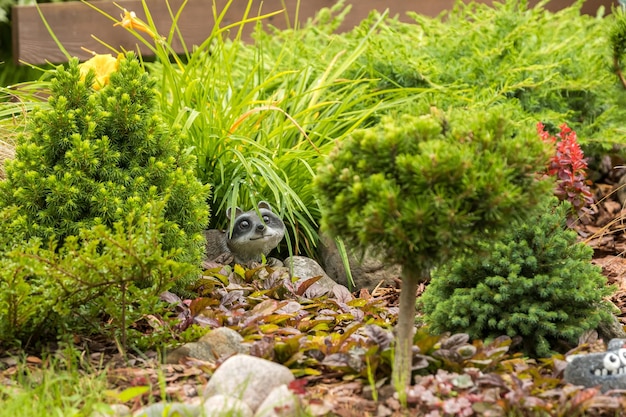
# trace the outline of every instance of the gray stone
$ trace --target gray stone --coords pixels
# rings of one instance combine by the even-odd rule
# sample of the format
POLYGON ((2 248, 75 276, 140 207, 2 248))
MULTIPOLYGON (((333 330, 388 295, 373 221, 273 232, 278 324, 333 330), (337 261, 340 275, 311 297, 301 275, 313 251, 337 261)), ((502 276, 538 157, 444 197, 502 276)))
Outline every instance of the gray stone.
POLYGON ((207 399, 204 404, 204 412, 203 417, 253 417, 253 412, 246 403, 236 398, 218 394, 207 399))
POLYGON ((310 258, 302 256, 292 256, 285 259, 284 264, 291 272, 292 277, 298 278, 295 284, 296 288, 308 280, 315 277, 322 277, 304 292, 303 296, 309 298, 315 298, 331 292, 335 286, 339 285, 329 277, 318 263, 314 260, 310 258))
MULTIPOLYGON (((626 338, 626 333, 618 319, 615 315, 611 315, 611 319, 608 321, 602 321, 598 326, 597 331, 599 335, 603 340, 607 340, 620 339, 626 338)), ((612 350, 609 345, 606 350, 612 350)))
MULTIPOLYGON (((373 254, 371 250, 367 250, 362 255, 353 250, 348 250, 348 260, 354 286, 353 290, 367 289, 371 291, 382 282, 383 285, 395 285, 394 279, 400 277, 401 273, 401 266, 396 264, 391 264, 380 257, 373 254)), ((346 270, 334 240, 325 234, 321 234, 319 249, 321 263, 328 276, 336 282, 345 286, 350 287, 346 270)))
POLYGON ((284 384, 273 389, 259 407, 254 417, 296 417, 301 415, 301 408, 299 398, 284 384))
POLYGON ((215 395, 225 395, 241 399, 255 412, 273 389, 284 384, 288 384, 295 379, 290 370, 285 366, 260 358, 243 354, 238 354, 227 359, 215 372, 207 384, 203 397, 207 399, 215 395))
POLYGON ((249 346, 243 344, 243 337, 236 331, 226 327, 221 327, 212 330, 200 338, 198 342, 194 342, 188 343, 168 353, 165 362, 175 365, 186 358, 200 359, 199 360, 212 362, 239 353, 249 353, 249 346))
POLYGON ((160 403, 152 404, 139 410, 133 414, 133 417, 197 417, 201 415, 202 411, 199 405, 174 402, 172 403, 160 403))
POLYGON ((588 387, 599 386, 602 392, 617 389, 626 390, 626 347, 626 339, 614 339, 609 342, 607 352, 572 355, 566 358, 568 364, 564 373, 564 380, 572 384, 588 387))
POLYGON ((233 355, 239 353, 249 353, 249 346, 243 344, 244 339, 238 332, 227 327, 219 327, 209 332, 200 338, 199 343, 205 343, 211 347, 217 359, 233 355))

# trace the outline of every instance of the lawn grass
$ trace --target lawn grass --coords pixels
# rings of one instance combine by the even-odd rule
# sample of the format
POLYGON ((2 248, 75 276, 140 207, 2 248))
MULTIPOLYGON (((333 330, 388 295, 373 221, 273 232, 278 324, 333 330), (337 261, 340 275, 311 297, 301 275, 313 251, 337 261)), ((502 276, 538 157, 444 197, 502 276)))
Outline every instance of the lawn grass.
POLYGON ((111 408, 105 404, 107 384, 105 373, 94 370, 83 371, 76 365, 67 360, 47 359, 41 362, 36 358, 22 358, 17 365, 4 372, 3 379, 0 385, 0 417, 28 417, 61 416, 65 417, 80 416, 89 416, 96 411, 105 412, 111 408))

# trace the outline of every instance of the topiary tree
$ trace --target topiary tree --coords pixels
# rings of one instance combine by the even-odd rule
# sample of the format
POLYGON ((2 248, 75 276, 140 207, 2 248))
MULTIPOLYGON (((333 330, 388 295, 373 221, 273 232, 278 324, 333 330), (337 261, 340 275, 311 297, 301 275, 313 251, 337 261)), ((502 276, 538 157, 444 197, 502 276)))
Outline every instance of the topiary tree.
MULTIPOLYGON (((115 223, 126 220, 128 213, 140 213, 146 205, 158 199, 164 200, 159 242, 165 252, 177 252, 176 261, 196 265, 200 264, 204 248, 203 230, 208 221, 208 188, 197 180, 194 173, 195 158, 186 150, 180 148, 180 130, 165 125, 155 108, 155 81, 147 75, 132 52, 117 59, 98 56, 87 64, 79 64, 77 59, 72 59, 67 69, 60 65, 54 72, 50 87, 52 92, 47 105, 33 111, 27 134, 19 138, 15 159, 6 163, 6 180, 0 183, 0 209, 16 211, 11 227, 23 234, 24 239, 38 238, 45 244, 54 241, 60 248, 69 236, 79 236, 81 230, 100 225, 112 228, 115 223)), ((197 276, 197 272, 190 272, 176 284, 182 289, 186 283, 197 276)))
POLYGON ((356 132, 348 139, 338 144, 326 164, 319 169, 316 181, 323 210, 323 226, 333 235, 340 237, 353 247, 370 247, 386 255, 388 261, 402 264, 402 283, 393 374, 394 385, 403 399, 406 386, 410 380, 417 283, 428 280, 431 269, 454 256, 473 248, 480 236, 493 235, 536 206, 538 201, 549 192, 549 183, 538 180, 535 173, 546 165, 548 158, 547 149, 531 128, 515 126, 501 116, 505 109, 499 108, 484 113, 452 112, 447 120, 434 112, 417 117, 406 115, 396 118, 386 117, 377 127, 356 132))
POLYGON ((574 343, 587 330, 597 328, 601 321, 609 322, 611 318, 610 307, 602 299, 612 293, 600 268, 591 263, 593 248, 578 242, 576 233, 566 227, 566 218, 572 207, 568 202, 558 204, 555 198, 544 203, 540 214, 532 220, 513 226, 502 239, 494 242, 484 241, 479 246, 482 256, 464 256, 434 270, 432 281, 420 299, 429 324, 434 332, 462 331, 475 338, 486 338, 506 334, 511 337, 519 335, 523 337, 524 350, 532 356, 549 356, 558 342, 574 343))

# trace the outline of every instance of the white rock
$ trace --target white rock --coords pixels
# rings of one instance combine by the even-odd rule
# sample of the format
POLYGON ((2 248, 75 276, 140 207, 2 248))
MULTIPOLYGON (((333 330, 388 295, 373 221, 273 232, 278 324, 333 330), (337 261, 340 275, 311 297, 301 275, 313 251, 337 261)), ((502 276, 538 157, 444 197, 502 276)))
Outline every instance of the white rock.
POLYGON ((204 412, 203 417, 253 417, 253 412, 246 403, 236 398, 219 394, 218 394, 205 401, 204 406, 204 412))
POLYGON ((290 370, 285 366, 260 358, 243 354, 238 354, 229 358, 218 368, 209 381, 205 389, 204 399, 220 394, 237 398, 243 401, 255 412, 273 389, 284 384, 288 384, 295 379, 290 370))
POLYGON ((296 417, 300 415, 301 410, 299 398, 285 385, 281 385, 281 386, 274 388, 259 407, 254 417, 296 417))

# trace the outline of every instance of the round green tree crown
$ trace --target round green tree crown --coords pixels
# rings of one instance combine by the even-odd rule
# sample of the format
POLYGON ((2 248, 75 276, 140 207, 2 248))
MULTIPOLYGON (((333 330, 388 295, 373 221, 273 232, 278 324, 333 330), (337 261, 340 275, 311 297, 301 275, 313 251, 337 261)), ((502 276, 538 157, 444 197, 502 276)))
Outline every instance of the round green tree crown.
POLYGON ((209 190, 197 180, 194 173, 195 161, 188 151, 179 148, 181 131, 175 127, 169 128, 156 111, 154 82, 144 70, 135 56, 130 53, 118 60, 118 69, 110 75, 109 84, 95 91, 93 70, 82 80, 78 60, 72 59, 67 69, 60 65, 53 73, 50 97, 47 104, 33 111, 27 133, 19 139, 14 160, 7 163, 6 180, 0 183, 0 208, 17 207, 18 216, 13 220, 14 226, 25 231, 25 238, 38 237, 45 241, 56 240, 62 245, 67 236, 77 236, 80 230, 99 224, 111 226, 133 211, 140 213, 153 201, 165 200, 162 246, 165 251, 181 249, 179 261, 199 264, 203 251, 202 231, 208 220, 207 198, 209 190))
POLYGON ((404 115, 397 118, 386 117, 375 127, 357 132, 338 145, 325 164, 319 169, 316 181, 324 211, 323 224, 332 234, 340 236, 355 247, 371 247, 384 253, 391 262, 427 269, 473 246, 479 236, 494 233, 508 226, 513 219, 522 216, 535 207, 538 201, 549 192, 550 184, 539 179, 536 173, 544 168, 548 159, 548 151, 531 126, 516 126, 501 115, 503 109, 495 109, 489 112, 456 111, 445 117, 434 112, 420 116, 404 115))

